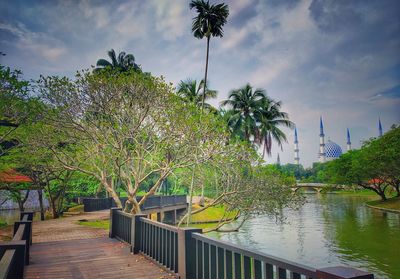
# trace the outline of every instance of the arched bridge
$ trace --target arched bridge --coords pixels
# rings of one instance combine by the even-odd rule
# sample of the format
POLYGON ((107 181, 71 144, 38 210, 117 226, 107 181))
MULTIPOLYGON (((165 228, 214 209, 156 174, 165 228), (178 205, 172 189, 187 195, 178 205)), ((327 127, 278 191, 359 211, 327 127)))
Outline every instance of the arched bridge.
POLYGON ((330 188, 340 189, 344 187, 340 185, 331 184, 319 183, 310 183, 306 182, 308 183, 297 183, 294 187, 293 185, 292 190, 296 192, 297 191, 300 189, 312 189, 316 192, 319 193, 324 189, 332 189, 330 188))

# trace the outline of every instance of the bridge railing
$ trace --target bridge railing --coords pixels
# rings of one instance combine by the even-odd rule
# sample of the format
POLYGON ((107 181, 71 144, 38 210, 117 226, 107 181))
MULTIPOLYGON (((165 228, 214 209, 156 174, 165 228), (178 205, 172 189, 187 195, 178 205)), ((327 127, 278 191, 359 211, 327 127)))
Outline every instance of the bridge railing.
POLYGON ((242 278, 242 274, 246 278, 262 279, 263 278, 291 278, 295 279, 306 278, 316 278, 316 269, 276 257, 247 249, 222 241, 213 239, 202 234, 194 233, 193 237, 196 241, 194 252, 196 259, 196 277, 192 278, 203 278, 203 274, 207 277, 211 274, 216 274, 218 278, 242 278), (276 272, 276 277, 273 276, 276 272))
POLYGON ((372 274, 349 267, 334 267, 317 269, 235 245, 230 243, 211 238, 202 234, 201 229, 187 228, 179 228, 147 219, 144 215, 133 215, 121 212, 121 208, 113 208, 110 212, 110 237, 115 237, 129 244, 134 254, 140 253, 152 259, 176 274, 182 279, 234 279, 285 279, 289 278, 294 279, 304 278, 309 279, 336 279, 347 278, 370 279, 375 278, 372 274))
MULTIPOLYGON (((149 196, 144 203, 141 208, 143 210, 178 205, 186 204, 186 195, 175 195, 171 196, 149 196)), ((116 206, 114 200, 111 198, 82 198, 82 202, 84 206, 84 211, 89 212, 107 209, 111 209, 111 208, 116 206)), ((128 198, 120 198, 123 207, 128 198)), ((143 198, 139 196, 136 198, 138 202, 143 198)))
POLYGON ((22 212, 20 216, 20 221, 14 223, 14 232, 12 240, 7 242, 0 242, 0 279, 22 279, 23 277, 25 265, 29 265, 30 246, 32 243, 32 228, 33 212, 22 212))

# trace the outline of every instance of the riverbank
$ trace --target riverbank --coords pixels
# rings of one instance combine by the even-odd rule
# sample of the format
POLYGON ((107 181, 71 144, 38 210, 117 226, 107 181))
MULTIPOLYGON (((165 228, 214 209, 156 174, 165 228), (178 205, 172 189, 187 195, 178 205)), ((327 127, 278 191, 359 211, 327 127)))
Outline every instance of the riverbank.
POLYGON ((361 196, 377 196, 375 192, 365 189, 361 189, 363 190, 335 190, 329 193, 344 195, 361 196))
POLYGON ((366 205, 371 208, 386 211, 400 214, 400 197, 392 197, 394 198, 390 198, 385 201, 383 201, 379 200, 366 202, 366 205))
MULTIPOLYGON (((192 215, 191 220, 191 224, 210 224, 217 223, 221 220, 230 220, 236 217, 234 213, 225 214, 225 210, 223 206, 219 207, 211 207, 199 213, 192 215)), ((105 220, 78 221, 77 224, 93 228, 106 229, 108 230, 109 226, 109 219, 105 220)), ((197 210, 201 208, 201 207, 197 205, 193 205, 192 210, 197 210)))

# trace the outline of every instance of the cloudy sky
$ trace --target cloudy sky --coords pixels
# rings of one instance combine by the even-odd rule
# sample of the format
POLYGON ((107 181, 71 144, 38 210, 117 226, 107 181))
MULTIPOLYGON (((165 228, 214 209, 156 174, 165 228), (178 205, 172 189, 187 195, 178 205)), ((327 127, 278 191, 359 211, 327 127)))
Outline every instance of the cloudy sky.
MULTIPOLYGON (((380 116, 385 130, 400 119, 400 0, 360 0, 346 1, 324 0, 266 0, 260 1, 242 0, 226 1, 229 6, 230 14, 223 38, 212 38, 209 71, 210 87, 219 91, 219 97, 212 102, 215 106, 228 95, 230 90, 245 85, 248 81, 255 87, 265 88, 271 97, 283 101, 283 110, 288 112, 298 129, 301 161, 307 167, 317 160, 320 114, 324 118, 326 136, 345 148, 346 127, 350 129, 354 147, 359 147, 362 140, 377 135, 377 121, 380 116)), ((100 58, 106 57, 106 51, 112 48, 134 54, 143 69, 157 75, 162 75, 175 84, 189 77, 199 79, 203 77, 206 41, 193 38, 191 31, 191 22, 194 12, 189 10, 189 1, 180 0, 136 1, 53 0, 43 1, 12 1, 0 0, 0 51, 8 55, 1 57, 1 64, 21 69, 28 80, 38 78, 40 74, 73 76, 76 70, 90 67, 100 58)), ((293 162, 293 131, 287 130, 289 143, 283 146, 283 152, 275 144, 273 155, 266 161, 275 162, 279 151, 282 163, 293 162)))

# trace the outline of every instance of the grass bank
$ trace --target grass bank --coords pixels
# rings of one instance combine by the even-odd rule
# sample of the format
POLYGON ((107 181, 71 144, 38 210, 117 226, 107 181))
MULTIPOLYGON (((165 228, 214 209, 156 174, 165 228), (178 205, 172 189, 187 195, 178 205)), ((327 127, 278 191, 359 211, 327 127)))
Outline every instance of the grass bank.
MULTIPOLYGON (((219 222, 223 217, 223 220, 229 220, 235 217, 236 212, 230 212, 225 215, 225 209, 222 205, 218 207, 211 207, 199 213, 192 215, 191 219, 191 223, 214 223, 219 222)), ((192 208, 193 211, 200 209, 201 207, 197 205, 193 205, 192 208)))
POLYGON ((369 206, 373 208, 394 212, 400 213, 400 197, 392 197, 394 198, 390 198, 385 201, 378 200, 374 201, 370 201, 366 203, 369 206))
MULTIPOLYGON (((210 224, 219 222, 221 218, 227 219, 231 219, 235 217, 235 213, 231 212, 225 215, 225 210, 223 206, 219 207, 211 207, 197 214, 192 215, 191 222, 193 224, 210 224)), ((109 220, 92 220, 88 221, 78 221, 79 225, 87 226, 89 227, 103 229, 109 229, 109 220)), ((194 205, 191 210, 197 210, 201 208, 200 206, 194 205)))

